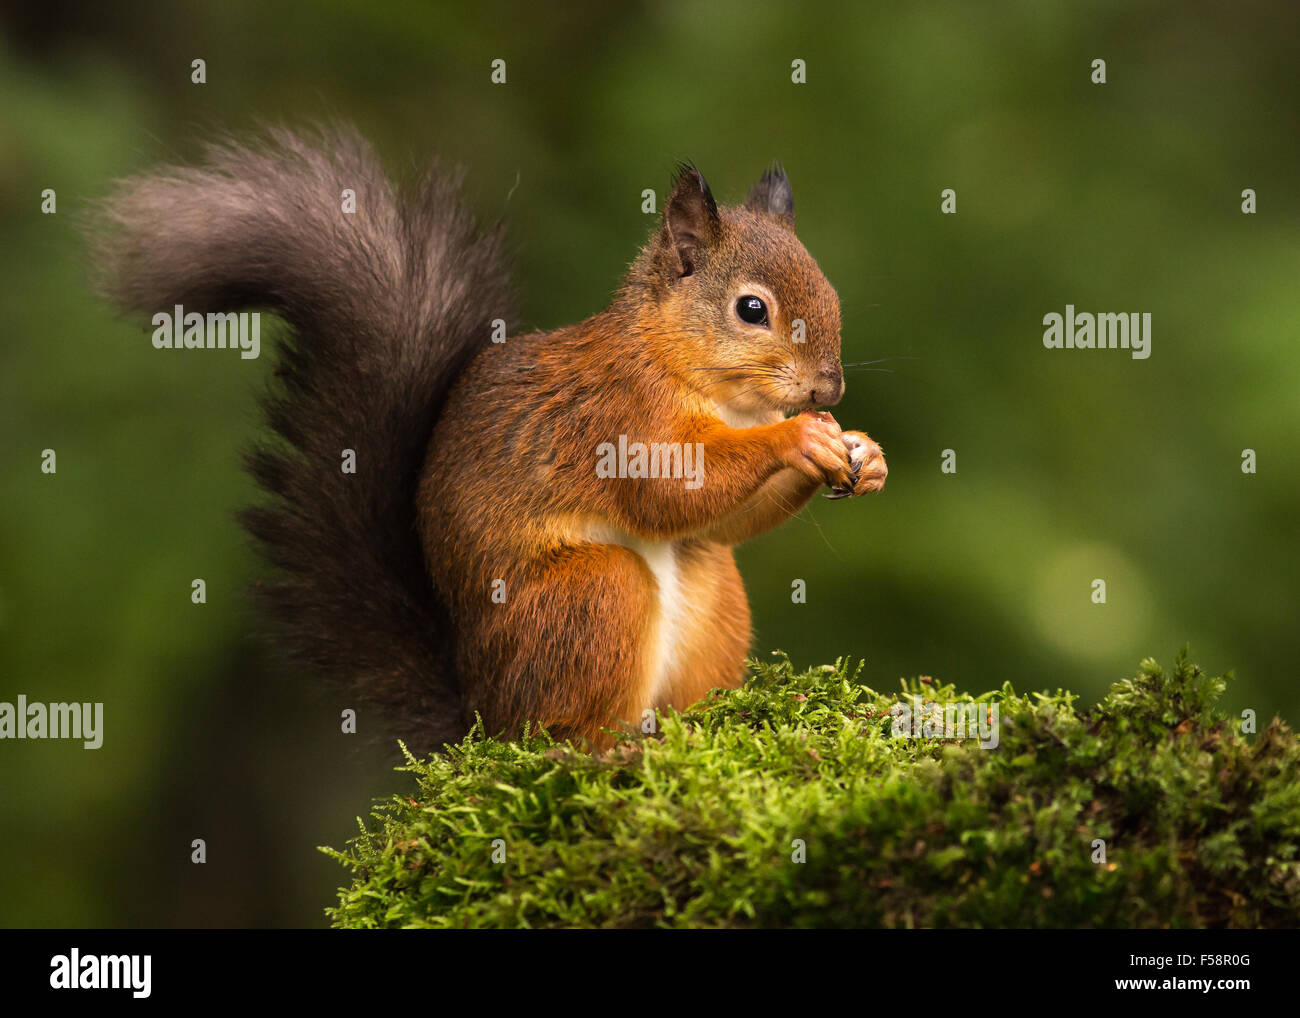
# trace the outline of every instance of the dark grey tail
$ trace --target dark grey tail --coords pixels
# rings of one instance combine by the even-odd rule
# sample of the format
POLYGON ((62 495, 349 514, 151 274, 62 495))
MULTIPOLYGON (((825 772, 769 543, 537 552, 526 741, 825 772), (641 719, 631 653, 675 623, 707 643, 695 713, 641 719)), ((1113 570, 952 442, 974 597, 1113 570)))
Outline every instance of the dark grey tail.
POLYGON ((340 682, 353 698, 385 707, 417 752, 464 734, 446 622, 426 574, 416 529, 415 490, 430 435, 452 380, 498 318, 512 320, 513 298, 503 269, 499 233, 482 234, 459 199, 459 177, 435 171, 411 195, 396 192, 365 140, 348 128, 327 128, 309 136, 273 128, 250 144, 225 140, 209 146, 202 166, 168 168, 127 180, 101 205, 95 257, 101 290, 126 309, 154 314, 178 304, 201 313, 257 308, 275 311, 293 328, 278 350, 279 388, 263 400, 269 425, 284 439, 251 452, 247 467, 271 499, 241 517, 280 574, 262 587, 269 609, 280 622, 286 649, 316 675, 340 682), (342 472, 344 450, 355 450, 355 473, 342 472), (355 213, 342 212, 343 190, 355 192, 355 213))

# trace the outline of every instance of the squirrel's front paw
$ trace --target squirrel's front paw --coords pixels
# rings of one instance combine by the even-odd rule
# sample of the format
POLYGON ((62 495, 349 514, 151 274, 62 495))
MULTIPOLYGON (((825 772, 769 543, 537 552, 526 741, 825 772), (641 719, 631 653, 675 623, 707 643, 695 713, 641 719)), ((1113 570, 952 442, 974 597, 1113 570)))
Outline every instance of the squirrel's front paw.
POLYGON ((804 411, 786 423, 796 431, 796 439, 787 457, 787 463, 815 482, 827 484, 837 490, 850 488, 854 482, 848 448, 842 440, 842 433, 833 416, 825 411, 804 411))
POLYGON ((842 432, 841 438, 849 455, 852 472, 852 483, 833 487, 833 493, 824 497, 834 499, 880 491, 884 485, 888 471, 883 452, 878 444, 864 433, 855 431, 842 432))

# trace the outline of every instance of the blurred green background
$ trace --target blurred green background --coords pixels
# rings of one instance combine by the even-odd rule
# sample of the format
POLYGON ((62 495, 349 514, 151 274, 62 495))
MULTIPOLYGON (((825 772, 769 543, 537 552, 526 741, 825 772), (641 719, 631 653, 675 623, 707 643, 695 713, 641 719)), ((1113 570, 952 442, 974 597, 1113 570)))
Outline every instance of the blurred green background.
POLYGON ((781 157, 794 183, 801 237, 842 295, 846 362, 893 356, 892 373, 853 372, 837 419, 880 440, 891 466, 885 493, 859 502, 825 502, 740 550, 762 654, 783 647, 800 665, 865 655, 868 684, 893 689, 899 676, 929 673, 967 689, 1071 687, 1088 703, 1150 653, 1167 663, 1185 642, 1205 668, 1238 673, 1225 705, 1300 720, 1295 680, 1300 406, 1297 10, 1294 4, 1009 3, 496 5, 71 3, 55 1, 6 10, 0 47, 0 188, 5 336, 0 345, 0 699, 104 700, 106 735, 98 752, 61 742, 0 742, 0 925, 319 925, 344 872, 314 849, 346 840, 372 796, 407 789, 391 738, 365 713, 360 736, 340 735, 337 704, 273 668, 245 594, 261 569, 232 515, 254 495, 238 454, 259 433, 255 396, 268 380, 270 358, 160 355, 140 326, 118 320, 90 295, 74 217, 115 178, 194 153, 210 129, 335 116, 356 121, 400 173, 415 172, 433 152, 470 167, 470 194, 481 214, 509 221, 526 326, 557 327, 600 309, 653 224, 640 210, 642 188, 664 189, 676 159, 693 158, 723 201, 738 201, 771 158, 781 157), (1152 355, 1043 349, 1041 317, 1070 303, 1081 311, 1152 312, 1152 355), (508 85, 489 84, 492 59, 507 60, 508 85), (940 215, 941 189, 956 189, 958 214, 940 215), (190 604, 192 578, 207 580, 208 604, 190 604), (1259 214, 1241 214, 1241 190, 1257 190, 1259 214), (57 190, 57 215, 39 213, 42 189, 57 190), (1093 578, 1108 581, 1108 604, 1090 603, 1093 578), (57 450, 58 474, 40 473, 42 449, 57 450), (189 863, 195 837, 207 839, 207 865, 189 863), (793 579, 808 581, 808 604, 790 603, 793 579), (193 58, 207 60, 207 84, 190 84, 193 58), (1090 83, 1092 59, 1107 60, 1107 84, 1090 83), (1258 474, 1242 474, 1242 449, 1257 450, 1258 474), (941 450, 956 450, 957 474, 940 473, 941 450), (793 59, 806 60, 807 84, 790 83, 793 59))

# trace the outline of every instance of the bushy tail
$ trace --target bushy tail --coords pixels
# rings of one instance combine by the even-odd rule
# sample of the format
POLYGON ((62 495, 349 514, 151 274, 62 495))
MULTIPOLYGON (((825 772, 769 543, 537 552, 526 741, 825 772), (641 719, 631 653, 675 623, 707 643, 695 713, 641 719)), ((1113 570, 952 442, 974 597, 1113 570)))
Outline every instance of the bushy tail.
POLYGON ((101 207, 95 257, 101 290, 125 308, 152 314, 178 305, 202 313, 266 307, 293 327, 278 349, 279 388, 263 400, 268 422, 286 442, 264 445, 248 455, 248 469, 272 499, 242 516, 280 575, 262 587, 290 653, 322 678, 338 680, 357 700, 385 706, 415 749, 428 749, 464 734, 441 605, 427 578, 415 524, 415 486, 427 443, 451 382, 497 318, 511 319, 513 303, 496 230, 484 236, 458 198, 459 177, 435 171, 410 195, 396 192, 365 140, 348 128, 326 128, 307 136, 273 128, 249 144, 226 140, 210 145, 200 167, 172 167, 124 181, 101 207), (355 450, 355 473, 342 472, 344 450, 355 450), (343 190, 355 192, 355 213, 342 212, 343 190))

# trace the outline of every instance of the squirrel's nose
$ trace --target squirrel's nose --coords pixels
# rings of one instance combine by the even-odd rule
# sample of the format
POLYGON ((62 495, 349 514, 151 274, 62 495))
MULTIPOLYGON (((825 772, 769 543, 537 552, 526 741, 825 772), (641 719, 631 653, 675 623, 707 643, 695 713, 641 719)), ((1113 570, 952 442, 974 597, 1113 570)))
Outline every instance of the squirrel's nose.
POLYGON ((842 397, 844 390, 844 384, 842 375, 839 371, 834 373, 824 372, 819 375, 815 384, 809 394, 809 401, 814 405, 836 405, 842 397))

